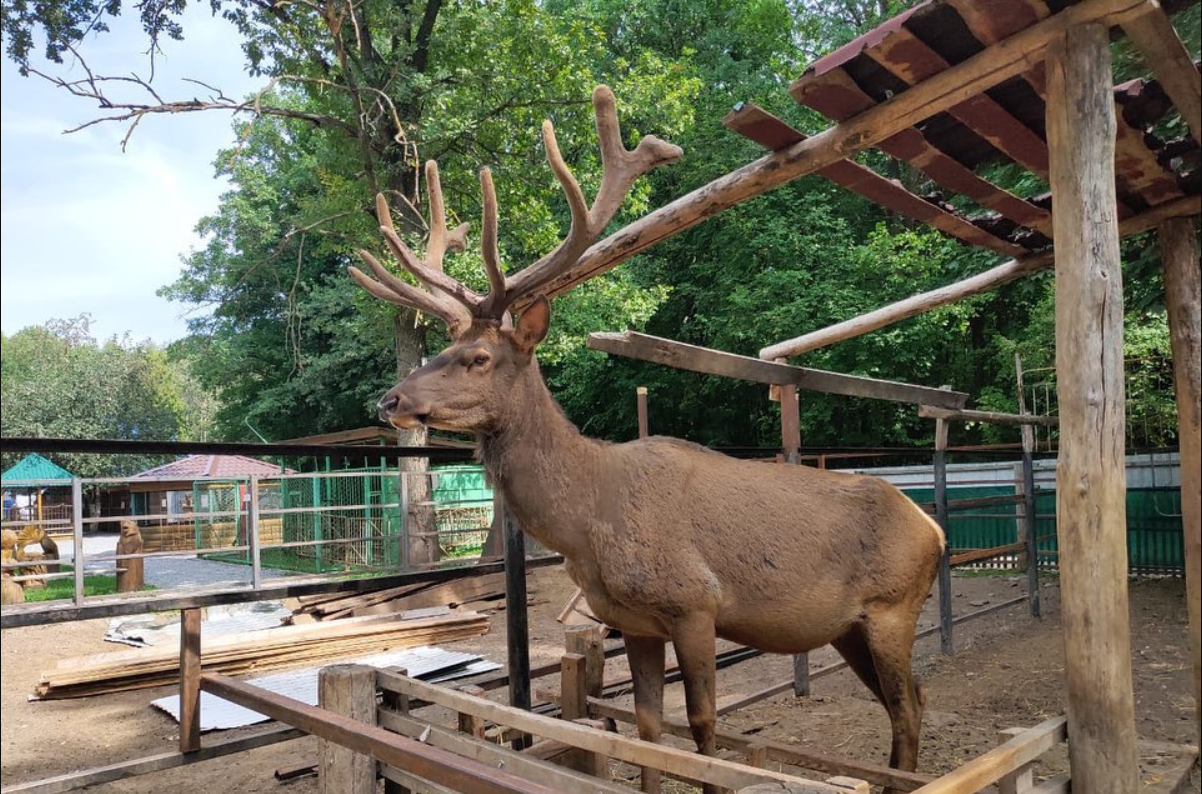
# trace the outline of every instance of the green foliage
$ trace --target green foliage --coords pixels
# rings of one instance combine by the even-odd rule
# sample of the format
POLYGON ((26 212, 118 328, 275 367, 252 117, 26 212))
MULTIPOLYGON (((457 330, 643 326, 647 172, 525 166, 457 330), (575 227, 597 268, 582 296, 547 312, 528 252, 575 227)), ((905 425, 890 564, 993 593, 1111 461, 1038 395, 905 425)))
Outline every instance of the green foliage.
MULTIPOLYGON (((44 325, 26 328, 3 340, 3 370, 0 386, 4 408, 0 420, 3 435, 85 439, 182 440, 206 432, 198 405, 202 400, 184 362, 171 360, 166 352, 149 342, 135 342, 127 337, 99 342, 91 336, 89 316, 85 315, 68 320, 51 320, 44 325)), ((80 476, 106 476, 133 473, 160 460, 136 456, 68 455, 50 455, 58 464, 80 476)), ((15 461, 15 456, 6 456, 5 467, 15 461)))

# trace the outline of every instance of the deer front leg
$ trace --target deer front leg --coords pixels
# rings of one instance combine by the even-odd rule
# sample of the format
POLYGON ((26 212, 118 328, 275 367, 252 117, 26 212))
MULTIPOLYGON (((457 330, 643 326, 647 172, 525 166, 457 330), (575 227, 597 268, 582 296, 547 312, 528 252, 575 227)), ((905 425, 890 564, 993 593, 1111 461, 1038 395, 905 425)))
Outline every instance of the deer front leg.
MULTIPOLYGON (((705 613, 698 613, 684 618, 673 628, 672 637, 685 688, 687 714, 692 734, 700 753, 709 756, 716 755, 715 733, 716 719, 716 693, 715 626, 713 617, 705 613)), ((721 794, 722 788, 708 784, 703 787, 704 794, 721 794)))
MULTIPOLYGON (((659 638, 625 635, 625 643, 633 681, 636 719, 640 740, 658 742, 661 734, 662 722, 665 653, 666 641, 659 638)), ((641 777, 641 790, 650 794, 659 794, 661 779, 660 770, 644 766, 641 777)))

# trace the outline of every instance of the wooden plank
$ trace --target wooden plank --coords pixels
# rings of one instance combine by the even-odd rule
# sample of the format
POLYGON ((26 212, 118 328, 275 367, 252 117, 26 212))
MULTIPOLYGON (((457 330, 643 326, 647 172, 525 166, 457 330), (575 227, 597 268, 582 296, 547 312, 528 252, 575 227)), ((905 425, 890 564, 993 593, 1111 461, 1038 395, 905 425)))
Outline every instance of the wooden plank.
POLYGON ((1164 270, 1165 296, 1173 360, 1181 461, 1181 508, 1184 538, 1186 593, 1190 646, 1194 671, 1195 709, 1199 741, 1202 745, 1202 435, 1202 305, 1199 300, 1202 289, 1196 228, 1193 222, 1180 219, 1167 222, 1160 228, 1159 245, 1164 270))
POLYGON ((1150 205, 1157 205, 1182 197, 1182 193, 1172 173, 1162 165, 1156 153, 1148 147, 1143 131, 1131 127, 1123 118, 1120 107, 1116 106, 1115 120, 1116 130, 1115 153, 1115 176, 1128 193, 1138 194, 1150 205))
POLYGON ((578 792, 584 794, 630 794, 630 789, 619 784, 603 780, 534 759, 527 753, 516 752, 504 746, 481 739, 475 739, 430 724, 424 721, 382 710, 379 715, 380 724, 390 730, 411 738, 425 737, 424 742, 431 745, 496 768, 503 768, 523 777, 562 792, 578 792))
POLYGON ((520 731, 549 738, 635 765, 655 767, 667 773, 737 790, 757 783, 778 782, 806 785, 815 794, 835 794, 837 788, 766 770, 757 770, 732 762, 591 729, 583 726, 468 696, 462 693, 379 670, 378 683, 383 689, 394 689, 458 711, 467 712, 520 731))
MULTIPOLYGON (((888 155, 908 163, 939 185, 970 198, 1025 227, 1049 229, 1050 217, 1047 211, 979 177, 969 168, 931 144, 918 129, 906 128, 877 143, 877 147, 888 155)), ((822 113, 840 123, 844 123, 878 106, 843 69, 835 69, 817 77, 801 78, 791 91, 797 101, 822 113)), ((975 98, 971 95, 955 105, 961 105, 975 98)))
POLYGON ((636 402, 637 416, 638 438, 646 438, 649 434, 648 407, 648 393, 646 387, 640 386, 636 388, 636 402))
POLYGON ((307 733, 291 727, 277 727, 240 738, 214 741, 207 743, 198 750, 190 753, 168 752, 35 781, 7 786, 0 790, 0 794, 56 794, 134 777, 210 760, 304 737, 307 733))
MULTIPOLYGON (((1052 253, 1043 253, 1008 262, 959 282, 908 298, 822 329, 766 347, 759 352, 760 358, 766 360, 798 355, 876 330, 945 305, 953 303, 1047 268, 1053 264, 1052 253)), ((1120 236, 1125 237, 1151 230, 1168 218, 1196 216, 1202 209, 1202 197, 1192 196, 1165 203, 1137 216, 1122 221, 1119 226, 1120 236)))
MULTIPOLYGON (((1006 255, 1019 256, 1026 253, 1026 249, 994 235, 963 218, 914 194, 895 181, 884 178, 865 166, 849 160, 843 160, 819 170, 817 174, 890 210, 928 225, 969 244, 982 246, 1006 255)), ((722 123, 729 129, 773 150, 805 140, 806 136, 792 128, 783 121, 752 104, 745 104, 722 119, 722 123)), ((1050 225, 1050 214, 1040 210, 1047 216, 1045 225, 1050 225)))
POLYGON ((390 732, 378 726, 364 724, 224 676, 207 674, 202 677, 202 689, 230 701, 301 729, 311 734, 369 755, 385 764, 406 769, 416 775, 465 794, 558 794, 555 789, 520 778, 509 772, 486 765, 390 732))
MULTIPOLYGON (((728 208, 788 182, 846 158, 1022 72, 1038 59, 1048 44, 1066 30, 1086 22, 1108 18, 1139 7, 1145 0, 1085 0, 1001 41, 965 61, 863 113, 795 145, 773 153, 729 173, 648 214, 590 247, 572 270, 548 284, 547 296, 559 295, 669 237, 679 233, 728 208)), ((512 308, 518 313, 526 306, 521 301, 512 308)))
POLYGON ((1012 739, 930 783, 916 790, 916 794, 960 794, 977 791, 996 782, 999 778, 1034 760, 1067 738, 1066 720, 1062 717, 1054 717, 1020 734, 1012 739))
POLYGON ((1047 119, 1056 242, 1056 368, 1061 426, 1057 478, 1057 530, 1060 552, 1061 618, 1066 650, 1065 667, 1071 742, 1068 752, 1074 787, 1095 794, 1126 794, 1139 788, 1132 683, 1127 571, 1122 279, 1116 223, 1114 157, 1115 126, 1108 30, 1104 25, 1092 24, 1071 29, 1049 50, 1047 119))
POLYGON ((1012 554, 1026 549, 1026 543, 1021 541, 1000 546, 957 553, 951 555, 949 559, 949 565, 953 567, 989 559, 1007 554, 1012 554))
POLYGON ((895 382, 842 374, 770 362, 628 331, 620 333, 594 333, 589 336, 588 347, 592 349, 696 372, 770 384, 793 384, 799 388, 827 393, 903 402, 936 405, 949 408, 962 408, 967 399, 966 394, 895 382))
POLYGON ((1164 90, 1189 126, 1195 141, 1202 142, 1202 77, 1164 10, 1158 0, 1150 0, 1146 5, 1148 12, 1125 20, 1122 24, 1123 29, 1139 50, 1164 90))
MULTIPOLYGON (((750 757, 755 750, 756 758, 749 758, 749 765, 759 767, 765 766, 758 759, 767 758, 783 763, 827 774, 857 777, 878 785, 890 786, 903 791, 913 790, 934 779, 932 776, 895 769, 883 765, 849 759, 815 750, 795 743, 785 743, 757 736, 749 736, 730 728, 719 726, 715 730, 715 737, 719 746, 744 753, 750 757)), ((589 699, 589 708, 592 715, 634 725, 637 718, 632 710, 602 699, 589 699)), ((692 739, 691 730, 686 721, 665 717, 662 721, 662 730, 666 733, 686 739, 692 739)))
MULTIPOLYGON (((0 613, 0 629, 5 629, 47 624, 221 605, 246 603, 332 593, 363 593, 416 582, 434 582, 483 575, 503 571, 503 562, 489 562, 469 567, 438 569, 377 577, 347 579, 343 578, 304 579, 298 582, 279 582, 271 580, 258 590, 247 587, 226 588, 185 593, 169 592, 131 598, 97 598, 82 606, 53 602, 4 608, 0 613)), ((526 560, 526 568, 531 569, 563 563, 563 557, 556 555, 526 560)))
POLYGON ((182 611, 179 660, 180 702, 180 733, 179 746, 180 752, 188 753, 198 751, 201 745, 200 712, 201 638, 202 615, 200 609, 189 609, 182 611))
POLYGON ((1056 416, 1039 416, 1028 414, 1014 414, 966 409, 951 410, 929 406, 919 406, 918 415, 923 418, 953 421, 976 422, 1014 426, 1035 425, 1053 427, 1059 425, 1056 416))
MULTIPOLYGON (((328 666, 321 669, 318 676, 319 704, 322 709, 345 718, 374 726, 376 722, 376 701, 375 668, 366 665, 342 664, 328 666)), ((370 756, 325 739, 318 739, 318 773, 320 794, 374 794, 376 787, 376 761, 370 756)))

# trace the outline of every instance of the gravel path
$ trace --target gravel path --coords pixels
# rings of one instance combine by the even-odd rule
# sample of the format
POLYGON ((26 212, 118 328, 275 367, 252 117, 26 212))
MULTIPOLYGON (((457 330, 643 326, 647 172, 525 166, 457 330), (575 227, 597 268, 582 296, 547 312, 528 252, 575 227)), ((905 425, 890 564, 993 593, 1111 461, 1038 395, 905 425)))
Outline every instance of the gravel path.
MULTIPOLYGON (((145 560, 145 582, 162 590, 193 587, 207 587, 223 584, 249 584, 251 579, 251 568, 247 565, 226 563, 218 561, 198 558, 194 555, 154 557, 145 560)), ((88 562, 89 557, 115 553, 118 536, 114 534, 85 535, 83 546, 87 572, 106 570, 111 570, 112 562, 88 562)), ((69 539, 58 541, 61 560, 74 561, 73 542, 69 539)), ((262 568, 263 578, 270 578, 293 575, 297 572, 268 568, 262 568)))

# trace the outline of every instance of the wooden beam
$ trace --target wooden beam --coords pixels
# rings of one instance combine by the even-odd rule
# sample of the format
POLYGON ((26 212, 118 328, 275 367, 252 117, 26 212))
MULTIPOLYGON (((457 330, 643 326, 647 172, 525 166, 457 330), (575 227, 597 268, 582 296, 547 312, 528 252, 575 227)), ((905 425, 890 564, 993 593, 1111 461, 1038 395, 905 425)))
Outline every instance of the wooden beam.
POLYGON ((808 786, 803 791, 819 794, 838 794, 835 787, 768 770, 759 770, 719 758, 702 756, 695 753, 596 730, 573 723, 509 707, 414 679, 399 676, 382 670, 376 678, 383 689, 394 689, 458 711, 470 713, 517 730, 551 739, 635 765, 655 767, 667 773, 737 790, 758 783, 786 783, 808 786))
POLYGON ((620 333, 590 333, 588 344, 590 349, 696 372, 769 384, 791 384, 803 389, 839 395, 932 405, 948 408, 962 408, 967 400, 967 394, 902 383, 848 375, 770 362, 628 331, 620 333))
POLYGON ((234 703, 294 726, 311 734, 369 755, 386 764, 405 769, 423 778, 466 794, 557 794, 558 790, 523 779, 509 772, 486 765, 390 732, 378 726, 365 724, 221 675, 205 674, 201 679, 202 689, 234 703))
POLYGON ((134 777, 210 760, 304 737, 307 733, 291 727, 277 727, 239 738, 209 742, 193 753, 168 752, 35 781, 7 786, 0 790, 4 794, 56 794, 134 777))
POLYGON ((952 567, 978 562, 996 557, 1021 551, 1026 548, 1026 543, 1022 541, 1001 546, 955 553, 950 556, 949 563, 952 567))
POLYGON ((1053 427, 1058 425, 1058 419, 1054 416, 1040 416, 1028 414, 1013 414, 997 412, 962 409, 955 410, 938 408, 931 406, 919 406, 918 415, 922 418, 950 421, 977 422, 1015 426, 1035 425, 1053 427))
MULTIPOLYGON (((1066 721, 1063 717, 1054 717, 1022 733, 992 750, 959 767, 951 772, 916 790, 915 794, 961 794, 980 790, 1037 758, 1067 738, 1066 721)), ((1079 787, 1074 774, 1074 791, 1079 787)))
POLYGON ((532 758, 528 753, 520 753, 495 743, 447 730, 417 719, 381 709, 378 719, 381 725, 392 731, 413 739, 423 738, 423 742, 495 768, 501 768, 561 792, 586 792, 600 794, 630 794, 630 789, 616 783, 605 781, 532 758))
MULTIPOLYGON (((819 170, 817 174, 875 203, 912 219, 929 225, 968 244, 981 246, 1006 255, 1017 256, 1025 253, 1026 249, 975 225, 966 219, 910 192, 897 181, 886 179, 867 167, 849 160, 843 160, 819 170)), ((745 104, 722 119, 722 123, 729 129, 774 151, 804 140, 806 136, 776 117, 753 104, 745 104)), ((1011 196, 1014 202, 1021 202, 1028 210, 1021 216, 1036 227, 1043 226, 1050 235, 1050 213, 1011 196), (1042 214, 1044 224, 1034 219, 1042 214)), ((988 185, 974 175, 973 179, 988 185)))
MULTIPOLYGON (((990 47, 963 62, 861 114, 797 144, 754 161, 707 184, 645 216, 589 248, 570 272, 552 282, 546 294, 553 297, 611 268, 664 239, 688 229, 714 214, 848 157, 1012 77, 1028 69, 1052 40, 1070 28, 1086 22, 1108 19, 1140 7, 1145 0, 1084 0, 990 47)), ((524 304, 513 307, 519 312, 524 304)))
MULTIPOLYGON (((848 339, 856 337, 949 304, 954 303, 1047 268, 1053 264, 1053 255, 1049 252, 1010 261, 962 281, 913 296, 839 323, 762 349, 759 354, 761 359, 767 360, 798 355, 848 339)), ((1153 229, 1167 218, 1197 216, 1202 209, 1202 197, 1192 196, 1167 202, 1119 224, 1120 237, 1126 237, 1153 229)))
MULTIPOLYGON (((356 721, 372 725, 376 725, 376 703, 375 668, 366 665, 336 664, 322 668, 318 675, 319 705, 323 710, 356 721)), ((333 741, 318 739, 318 773, 320 794, 376 794, 376 762, 374 758, 333 741)))
POLYGON ((200 708, 201 642, 202 613, 198 608, 184 609, 181 615, 180 652, 179 660, 180 700, 180 727, 179 750, 184 753, 196 752, 201 746, 200 708))
MULTIPOLYGON (((780 742, 756 736, 750 736, 719 725, 715 730, 716 743, 721 747, 738 751, 749 755, 753 752, 779 762, 831 775, 844 775, 860 778, 881 786, 890 786, 902 791, 910 791, 932 781, 932 776, 890 768, 882 765, 848 759, 811 749, 799 744, 780 742)), ((596 716, 634 725, 637 721, 633 710, 615 704, 609 700, 589 698, 589 711, 596 716)), ((692 739, 691 729, 685 720, 663 717, 662 729, 665 733, 687 739, 692 739)), ((749 759, 749 765, 758 767, 764 765, 749 759)))
POLYGON ((1202 442, 1202 308, 1199 297, 1202 290, 1196 226, 1190 220, 1179 219, 1165 222, 1160 229, 1159 246, 1164 269, 1165 299, 1169 324, 1178 417, 1187 610, 1195 689, 1197 736, 1202 744, 1202 594, 1202 442))
POLYGON ((1114 164, 1115 122, 1108 29, 1099 23, 1069 29, 1048 52, 1047 132, 1050 150, 1056 248, 1056 369, 1059 398, 1060 442, 1057 475, 1057 519, 1069 726, 1073 739, 1068 750, 1074 787, 1095 794, 1125 794, 1139 789, 1132 681, 1127 575, 1122 283, 1117 225, 1114 164))
POLYGON ((1139 50, 1163 89, 1188 125, 1195 140, 1202 144, 1202 77, 1164 10, 1158 0, 1147 0, 1148 12, 1125 20, 1122 24, 1123 29, 1139 50))

